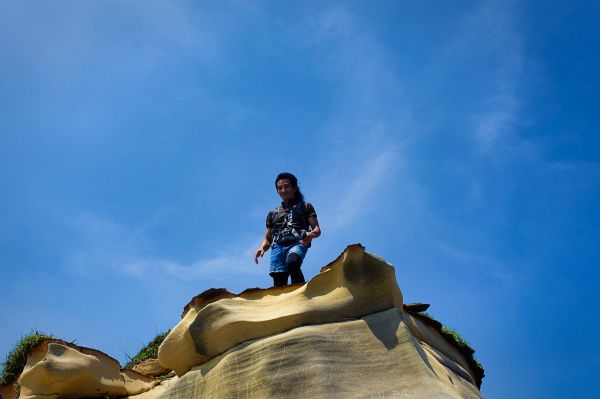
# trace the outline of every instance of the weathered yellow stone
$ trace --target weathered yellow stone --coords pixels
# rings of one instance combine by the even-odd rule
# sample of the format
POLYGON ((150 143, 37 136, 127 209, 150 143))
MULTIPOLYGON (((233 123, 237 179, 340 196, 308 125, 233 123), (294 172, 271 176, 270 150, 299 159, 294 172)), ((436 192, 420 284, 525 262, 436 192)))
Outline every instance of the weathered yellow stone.
POLYGON ((180 377, 193 367, 199 365, 241 343, 279 333, 304 325, 326 323, 356 318, 393 307, 402 308, 402 295, 397 285, 393 267, 382 259, 365 252, 361 245, 350 245, 338 258, 305 284, 290 292, 280 292, 271 288, 265 296, 254 293, 248 297, 239 296, 221 299, 203 306, 192 306, 163 342, 159 349, 158 359, 162 366, 174 370, 180 377))
POLYGON ((481 398, 478 390, 473 384, 469 372, 445 354, 423 342, 413 335, 405 320, 406 314, 398 308, 392 308, 356 320, 298 327, 288 331, 241 344, 189 371, 158 397, 162 399, 188 398, 286 398, 291 397, 316 398, 481 398))
POLYGON ((14 385, 10 384, 12 385, 0 385, 0 399, 16 399, 17 397, 17 393, 14 385))
POLYGON ((178 377, 174 375, 173 376, 162 381, 152 389, 142 393, 135 395, 128 396, 127 398, 134 399, 155 399, 160 397, 167 389, 178 381, 178 377))
POLYGON ((121 370, 121 375, 123 379, 127 393, 127 395, 136 395, 147 391, 151 389, 159 383, 157 380, 149 376, 144 375, 136 371, 127 369, 121 370))
POLYGON ((89 348, 81 347, 62 341, 49 339, 41 342, 27 357, 27 363, 18 381, 20 385, 20 398, 69 398, 92 397, 121 396, 136 394, 152 388, 158 383, 151 378, 129 370, 122 375, 118 361, 99 351, 89 348))
MULTIPOLYGON (((222 289, 211 289, 194 298, 185 308, 182 319, 159 347, 159 368, 154 360, 137 368, 149 373, 171 369, 178 374, 161 382, 132 370, 120 370, 116 360, 99 351, 58 340, 44 340, 29 354, 26 366, 19 380, 22 398, 128 397, 133 399, 276 398, 300 397, 307 398, 481 398, 477 385, 481 382, 482 371, 475 367, 471 349, 457 344, 440 330, 441 324, 417 314, 417 306, 404 307, 393 267, 382 259, 365 252, 361 245, 352 245, 306 284, 279 288, 247 290, 237 295, 222 289)), ((14 391, 4 386, 0 392, 4 399, 14 399, 14 391)))
POLYGON ((148 359, 134 366, 132 370, 144 375, 149 376, 160 376, 168 373, 172 370, 167 369, 160 365, 157 359, 148 359))
POLYGON ((453 370, 458 374, 475 385, 475 378, 471 369, 467 361, 463 355, 441 335, 439 331, 421 321, 407 312, 405 312, 405 321, 412 333, 422 344, 426 348, 434 350, 430 354, 436 357, 438 362, 453 370))

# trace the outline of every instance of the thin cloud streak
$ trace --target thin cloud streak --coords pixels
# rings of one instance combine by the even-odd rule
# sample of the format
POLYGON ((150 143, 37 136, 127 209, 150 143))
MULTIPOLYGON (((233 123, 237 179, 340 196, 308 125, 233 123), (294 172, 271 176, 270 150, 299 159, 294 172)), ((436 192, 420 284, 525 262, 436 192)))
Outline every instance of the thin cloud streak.
POLYGON ((400 162, 405 160, 406 147, 400 144, 414 132, 407 127, 411 124, 412 108, 401 81, 390 62, 386 48, 363 26, 361 18, 342 4, 327 8, 309 21, 312 34, 307 40, 323 54, 323 69, 336 85, 338 96, 337 106, 319 130, 322 141, 320 152, 318 192, 318 210, 323 216, 324 231, 332 234, 351 226, 356 227, 365 223, 364 216, 377 209, 382 186, 387 180, 390 185, 395 185, 398 180, 410 181, 410 177, 400 175, 400 162))
POLYGON ((155 277, 160 278, 175 277, 184 281, 207 279, 217 279, 229 274, 242 275, 261 275, 264 273, 257 267, 252 267, 251 260, 255 245, 247 245, 242 251, 234 250, 224 250, 223 252, 212 257, 188 263, 182 263, 165 259, 141 259, 126 263, 120 270, 126 275, 137 278, 144 278, 155 277))
POLYGON ((332 198, 341 198, 341 201, 336 201, 332 204, 326 199, 333 197, 327 196, 323 201, 327 208, 335 209, 335 212, 327 212, 335 216, 329 221, 328 228, 333 233, 354 223, 365 213, 373 209, 367 205, 377 196, 378 188, 384 181, 395 160, 392 149, 387 149, 372 160, 365 161, 360 169, 360 173, 350 177, 350 181, 345 182, 346 189, 341 193, 332 198))
POLYGON ((135 279, 164 278, 174 277, 186 281, 202 279, 212 279, 233 273, 237 275, 257 275, 263 272, 257 267, 253 267, 251 259, 256 245, 255 240, 244 239, 244 235, 233 241, 235 245, 226 245, 214 255, 189 262, 181 262, 176 260, 160 257, 144 256, 144 248, 148 247, 148 229, 155 223, 151 223, 138 227, 132 227, 120 225, 97 216, 87 215, 79 222, 80 235, 84 238, 79 247, 66 256, 66 265, 69 270, 87 278, 95 278, 99 276, 107 276, 124 275, 135 279), (245 245, 238 244, 245 241, 245 245))
MULTIPOLYGON (((315 35, 310 40, 326 49, 335 43, 334 53, 341 57, 332 57, 332 71, 342 70, 347 71, 336 78, 337 84, 343 93, 352 93, 352 95, 343 95, 344 100, 319 130, 323 132, 325 145, 338 147, 330 156, 317 158, 316 170, 329 171, 319 175, 321 190, 316 191, 325 195, 314 195, 319 215, 333 215, 333 219, 321 218, 321 222, 326 224, 326 230, 328 235, 356 223, 359 218, 374 210, 379 189, 386 179, 398 179, 390 173, 397 170, 399 146, 395 145, 397 132, 408 132, 398 127, 407 123, 407 117, 412 110, 404 97, 400 81, 388 64, 383 47, 357 26, 358 22, 347 9, 338 7, 326 11, 310 22, 317 27, 315 35), (384 111, 391 108, 393 112, 386 116, 384 111), (370 137, 370 143, 363 143, 365 137, 370 137)), ((137 276, 158 273, 184 278, 187 274, 192 278, 221 275, 223 270, 233 268, 236 272, 256 274, 247 267, 257 243, 256 239, 248 245, 246 250, 236 254, 226 250, 213 257, 192 262, 184 263, 159 258, 128 261, 123 269, 128 275, 137 276)))
POLYGON ((515 31, 513 18, 507 9, 512 6, 504 4, 499 6, 493 5, 485 5, 472 17, 466 33, 471 36, 487 37, 489 46, 495 51, 490 56, 498 59, 496 69, 492 71, 492 85, 489 97, 482 99, 487 109, 472 117, 473 134, 481 151, 486 153, 494 150, 495 146, 503 141, 513 138, 513 132, 519 120, 520 104, 518 88, 520 84, 520 78, 523 73, 524 58, 521 41, 515 31))

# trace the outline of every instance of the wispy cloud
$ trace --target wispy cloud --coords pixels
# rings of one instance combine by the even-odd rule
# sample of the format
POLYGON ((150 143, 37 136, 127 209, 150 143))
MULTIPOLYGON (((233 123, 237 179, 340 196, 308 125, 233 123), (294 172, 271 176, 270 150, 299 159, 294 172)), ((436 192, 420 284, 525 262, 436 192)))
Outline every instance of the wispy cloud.
POLYGON ((79 246, 67 256, 66 262, 69 270, 90 278, 106 275, 124 275, 135 279, 174 278, 186 281, 215 278, 233 273, 237 275, 256 275, 263 272, 255 266, 251 261, 256 244, 256 239, 239 237, 230 245, 223 245, 206 256, 187 262, 160 256, 147 255, 149 245, 148 232, 152 223, 142 226, 130 227, 93 215, 85 215, 78 224, 81 237, 79 246))
POLYGON ((505 84, 500 84, 500 87, 494 95, 488 98, 489 110, 483 112, 473 117, 473 130, 474 136, 478 143, 480 149, 485 152, 492 150, 494 146, 497 142, 511 133, 517 120, 518 107, 516 98, 512 90, 508 88, 504 88, 505 84))
POLYGON ((137 259, 124 264, 122 268, 122 273, 138 278, 159 277, 174 277, 179 279, 188 281, 192 280, 211 279, 219 278, 225 275, 229 276, 233 274, 239 277, 241 275, 258 275, 264 273, 258 267, 254 267, 251 261, 256 245, 255 241, 240 249, 238 244, 234 245, 211 257, 204 258, 188 263, 184 263, 166 259, 155 258, 149 259, 137 259))
POLYGON ((348 178, 343 180, 345 186, 343 189, 336 185, 335 190, 341 190, 334 196, 335 202, 331 202, 332 197, 324 198, 322 202, 326 208, 326 213, 334 216, 328 222, 328 228, 333 232, 356 222, 363 214, 373 210, 368 204, 378 197, 378 187, 383 184, 390 171, 395 159, 392 149, 387 149, 372 159, 364 162, 359 169, 359 173, 348 176, 348 178))
MULTIPOLYGON (((452 116, 452 121, 466 134, 466 138, 481 155, 496 155, 503 146, 511 146, 517 136, 516 131, 523 122, 522 110, 531 80, 524 80, 534 65, 526 55, 523 48, 523 40, 518 29, 518 15, 514 1, 507 2, 483 3, 471 9, 459 20, 453 26, 452 34, 447 36, 445 41, 440 43, 440 51, 431 53, 432 60, 424 66, 422 76, 435 82, 431 88, 433 92, 456 99, 457 104, 451 103, 451 107, 438 110, 441 114, 450 111, 460 111, 452 116)), ((421 82, 422 87, 427 90, 429 82, 421 82)), ((432 98, 431 105, 435 107, 439 102, 432 98)), ((419 121, 425 125, 428 121, 419 121)))
MULTIPOLYGON (((484 110, 472 116, 472 127, 474 137, 481 151, 486 152, 492 151, 496 145, 504 140, 513 138, 513 132, 519 121, 520 105, 519 98, 521 94, 518 89, 523 73, 524 58, 521 41, 514 28, 514 15, 510 12, 511 7, 510 3, 499 5, 485 4, 472 15, 467 24, 467 36, 476 37, 479 42, 482 37, 486 38, 485 42, 489 48, 479 50, 491 60, 492 68, 489 72, 490 81, 487 96, 482 99, 484 110)), ((465 40, 459 36, 458 40, 465 40)))
POLYGON ((66 265, 70 271, 88 277, 92 277, 108 273, 112 274, 124 264, 132 260, 144 247, 144 227, 129 228, 97 215, 87 214, 80 217, 74 225, 78 238, 74 249, 66 255, 66 265))
POLYGON ((335 6, 325 10, 319 14, 314 22, 316 23, 317 31, 319 35, 327 37, 334 37, 344 39, 349 39, 356 29, 356 24, 355 19, 348 9, 340 5, 335 6))
POLYGON ((442 254, 456 267, 462 268, 469 273, 480 276, 488 276, 490 284, 487 286, 493 288, 496 295, 502 295, 506 304, 510 305, 510 309, 514 311, 518 303, 521 293, 535 277, 535 273, 533 273, 527 267, 515 268, 515 264, 510 264, 493 256, 460 247, 456 244, 451 244, 443 242, 438 242, 434 247, 442 254))
POLYGON ((343 5, 339 4, 325 9, 309 21, 312 34, 307 40, 323 55, 322 63, 324 72, 336 88, 336 106, 320 128, 318 156, 319 181, 316 199, 328 231, 332 233, 352 225, 357 226, 362 217, 377 209, 382 185, 401 179, 399 164, 405 161, 403 141, 413 132, 407 127, 411 124, 412 108, 400 78, 392 66, 386 48, 365 27, 361 18, 343 5))

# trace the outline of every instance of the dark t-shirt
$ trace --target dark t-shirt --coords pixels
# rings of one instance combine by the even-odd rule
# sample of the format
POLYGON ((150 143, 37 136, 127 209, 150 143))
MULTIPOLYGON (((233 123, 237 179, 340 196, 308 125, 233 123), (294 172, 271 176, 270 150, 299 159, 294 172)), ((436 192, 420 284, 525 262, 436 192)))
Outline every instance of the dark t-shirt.
POLYGON ((275 232, 286 227, 292 227, 298 231, 304 230, 308 230, 310 226, 307 219, 312 216, 316 217, 317 215, 313 205, 307 202, 296 202, 292 208, 286 209, 282 201, 282 204, 268 213, 266 220, 266 227, 274 230, 275 232), (304 209, 300 209, 303 204, 304 209))

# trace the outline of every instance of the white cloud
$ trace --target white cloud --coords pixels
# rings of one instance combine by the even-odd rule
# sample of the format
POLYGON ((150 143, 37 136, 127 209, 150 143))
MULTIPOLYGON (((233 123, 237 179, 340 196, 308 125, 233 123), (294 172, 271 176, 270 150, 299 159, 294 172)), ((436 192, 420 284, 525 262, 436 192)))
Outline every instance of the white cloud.
POLYGON ((387 177, 391 177, 386 173, 390 170, 395 159, 392 149, 388 148, 372 159, 365 160, 359 169, 358 167, 358 174, 353 174, 342 180, 343 184, 343 189, 339 185, 333 186, 333 191, 341 191, 333 195, 328 195, 333 193, 329 192, 322 201, 327 213, 334 216, 329 220, 328 227, 332 232, 348 226, 357 220, 364 213, 373 209, 367 206, 370 201, 372 201, 379 196, 378 187, 384 183, 387 177))
POLYGON ((361 217, 375 210, 382 196, 381 189, 388 179, 388 186, 397 186, 398 181, 410 181, 409 177, 400 176, 399 164, 408 158, 403 154, 406 147, 402 144, 414 131, 409 128, 412 118, 412 108, 401 80, 390 61, 391 54, 363 25, 360 17, 342 3, 325 9, 309 21, 311 35, 306 39, 321 57, 319 62, 335 88, 335 107, 319 129, 319 146, 315 155, 318 159, 318 175, 316 205, 328 232, 334 232, 352 225, 357 226, 361 217))
POLYGON ((487 287, 493 287, 496 293, 503 296, 505 302, 512 309, 516 308, 520 295, 534 278, 536 273, 532 272, 531 268, 521 264, 520 268, 515 267, 514 261, 510 263, 482 253, 458 247, 456 244, 451 244, 439 242, 434 245, 443 255, 453 262, 453 267, 458 267, 463 268, 473 274, 479 276, 488 276, 490 282, 494 282, 487 287))
POLYGON ((142 226, 133 227, 122 225, 94 215, 85 215, 77 225, 82 239, 79 247, 67 256, 67 263, 69 270, 90 278, 101 275, 125 275, 135 279, 164 278, 176 278, 187 281, 214 278, 224 275, 257 275, 265 272, 254 264, 252 259, 256 244, 256 238, 238 237, 232 241, 231 245, 223 245, 213 251, 210 255, 188 262, 184 262, 164 257, 146 255, 149 241, 147 236, 150 228, 160 221, 160 216, 142 226))
POLYGON ((136 81, 148 79, 183 53, 193 55, 195 64, 214 62, 219 58, 222 38, 231 24, 223 23, 208 13, 193 12, 189 7, 171 2, 148 1, 140 2, 122 2, 108 1, 103 3, 79 2, 36 4, 21 1, 9 11, 4 18, 0 15, 0 31, 12 37, 16 44, 9 55, 22 65, 40 75, 40 82, 46 82, 59 79, 72 82, 75 78, 91 86, 95 79, 113 79, 107 83, 136 81), (27 47, 26 53, 18 50, 27 47))
POLYGON ((498 141, 511 134, 517 119, 518 108, 515 96, 510 90, 504 89, 499 89, 495 96, 489 99, 490 110, 481 113, 473 118, 474 123, 473 132, 481 150, 484 151, 490 151, 498 141))
POLYGON ((112 273, 122 265, 128 262, 142 249, 144 242, 144 227, 128 228, 96 215, 86 214, 75 223, 74 227, 77 231, 78 239, 78 247, 66 256, 66 264, 70 271, 89 277, 93 277, 99 274, 112 273))
MULTIPOLYGON (((489 72, 491 90, 481 101, 486 109, 472 116, 472 127, 474 137, 481 151, 486 152, 492 151, 499 142, 513 138, 513 132, 519 120, 520 104, 518 87, 523 73, 524 57, 521 40, 515 30, 510 4, 495 5, 485 4, 468 21, 466 30, 463 34, 480 43, 485 43, 487 48, 479 50, 494 66, 489 72)), ((462 35, 455 40, 466 40, 462 35)))
POLYGON ((262 275, 263 271, 258 267, 254 265, 251 259, 256 245, 253 243, 241 249, 236 249, 237 245, 232 245, 229 250, 225 250, 221 253, 213 256, 188 263, 183 263, 165 259, 137 259, 127 263, 120 269, 125 274, 139 278, 145 278, 151 276, 175 277, 179 279, 188 281, 219 277, 225 275, 234 275, 239 276, 240 274, 253 275, 262 275))
POLYGON ((316 24, 319 34, 328 37, 348 38, 353 32, 355 28, 355 23, 354 19, 347 9, 340 6, 337 6, 326 10, 318 15, 316 19, 316 24))

